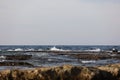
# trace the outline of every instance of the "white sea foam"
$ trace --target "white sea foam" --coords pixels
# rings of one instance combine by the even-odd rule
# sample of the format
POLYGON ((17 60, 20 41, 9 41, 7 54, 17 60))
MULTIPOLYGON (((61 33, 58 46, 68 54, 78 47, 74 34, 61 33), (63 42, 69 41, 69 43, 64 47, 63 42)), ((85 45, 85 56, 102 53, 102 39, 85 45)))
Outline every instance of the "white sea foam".
POLYGON ((52 59, 48 59, 48 61, 54 61, 52 59))
POLYGON ((3 56, 0 56, 0 59, 5 59, 7 57, 3 56))
POLYGON ((99 48, 95 48, 97 49, 90 50, 86 50, 86 51, 95 52, 100 52, 102 50, 99 48))
POLYGON ((0 62, 4 62, 6 58, 6 56, 1 55, 0 58, 0 62))
POLYGON ((48 53, 38 53, 34 54, 35 56, 39 57, 48 56, 48 53))
POLYGON ((85 64, 90 63, 96 63, 96 61, 94 60, 88 60, 90 61, 84 60, 86 61, 80 61, 85 64))
POLYGON ((54 46, 55 47, 50 48, 51 51, 65 51, 63 49, 59 49, 54 46))
POLYGON ((42 49, 38 49, 38 51, 44 51, 42 49))
POLYGON ((118 54, 112 54, 109 56, 116 56, 118 54))
POLYGON ((28 49, 24 50, 26 51, 36 51, 32 48, 28 49))
POLYGON ((23 49, 19 48, 18 48, 13 51, 23 51, 23 49))
POLYGON ((15 50, 9 49, 6 51, 13 51, 15 50))

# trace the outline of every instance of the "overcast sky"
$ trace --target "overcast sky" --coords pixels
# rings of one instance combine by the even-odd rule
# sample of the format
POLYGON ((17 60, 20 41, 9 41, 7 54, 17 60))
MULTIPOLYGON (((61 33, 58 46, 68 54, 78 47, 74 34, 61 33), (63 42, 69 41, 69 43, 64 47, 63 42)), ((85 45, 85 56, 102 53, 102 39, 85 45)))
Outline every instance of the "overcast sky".
POLYGON ((3 45, 28 45, 26 44, 33 45, 61 45, 89 45, 120 45, 120 0, 0 0, 0 44, 3 45))

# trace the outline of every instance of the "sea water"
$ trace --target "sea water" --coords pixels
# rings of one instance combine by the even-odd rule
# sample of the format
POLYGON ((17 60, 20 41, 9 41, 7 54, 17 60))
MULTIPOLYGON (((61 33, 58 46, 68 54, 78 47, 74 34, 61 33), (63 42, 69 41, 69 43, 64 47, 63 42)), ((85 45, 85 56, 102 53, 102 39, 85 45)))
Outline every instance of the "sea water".
MULTIPOLYGON (((64 55, 58 55, 58 54, 59 53, 50 52, 47 51, 56 51, 60 53, 59 54, 61 54, 66 51, 71 51, 72 52, 70 54, 74 54, 72 51, 76 52, 77 51, 78 53, 74 53, 76 54, 79 54, 80 51, 81 52, 87 51, 92 52, 99 52, 103 51, 107 52, 111 52, 113 48, 117 49, 119 53, 120 51, 120 46, 104 46, 106 45, 102 46, 92 46, 88 45, 84 46, 79 45, 75 46, 71 45, 33 45, 35 46, 30 45, 32 46, 28 45, 30 46, 24 45, 25 46, 21 45, 16 45, 18 46, 11 45, 7 46, 8 45, 4 46, 0 46, 0 64, 2 64, 4 62, 23 62, 33 65, 32 68, 33 66, 36 67, 40 67, 55 66, 67 64, 80 66, 84 65, 85 66, 90 66, 103 65, 115 63, 119 63, 120 61, 119 59, 110 59, 94 60, 83 60, 81 59, 79 60, 74 57, 68 55, 66 55, 70 53, 68 53, 64 55), (21 56, 27 55, 31 55, 33 56, 29 59, 25 59, 27 60, 23 59, 23 61, 21 58, 20 60, 14 59, 5 59, 7 58, 5 57, 11 55, 23 55, 21 56)), ((8 68, 12 69, 13 68, 31 68, 31 66, 25 65, 14 65, 16 66, 12 65, 8 66, 1 65, 0 68, 0 69, 4 69, 8 68)))

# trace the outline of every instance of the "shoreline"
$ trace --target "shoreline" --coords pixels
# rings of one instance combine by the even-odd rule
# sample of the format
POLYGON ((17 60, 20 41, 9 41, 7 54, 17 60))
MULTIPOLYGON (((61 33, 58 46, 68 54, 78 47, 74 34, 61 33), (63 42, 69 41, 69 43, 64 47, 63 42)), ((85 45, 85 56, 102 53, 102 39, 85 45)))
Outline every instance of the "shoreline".
POLYGON ((9 70, 10 69, 2 70, 0 72, 0 80, 120 80, 120 63, 116 63, 118 64, 113 64, 102 66, 89 67, 81 66, 64 65, 62 66, 46 67, 41 67, 30 69, 24 69, 26 70, 21 69, 17 69, 9 70))

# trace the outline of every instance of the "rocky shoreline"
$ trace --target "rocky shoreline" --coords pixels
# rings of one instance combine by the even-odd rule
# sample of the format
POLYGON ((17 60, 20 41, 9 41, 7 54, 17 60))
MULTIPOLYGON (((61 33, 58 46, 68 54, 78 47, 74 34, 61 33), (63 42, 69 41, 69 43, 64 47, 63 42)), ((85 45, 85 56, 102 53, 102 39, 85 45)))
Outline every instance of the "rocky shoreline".
POLYGON ((19 69, 5 70, 1 70, 0 73, 0 80, 120 80, 120 64, 118 63, 116 64, 112 64, 104 66, 89 67, 81 66, 77 66, 67 65, 52 67, 42 67, 31 69, 19 69))

